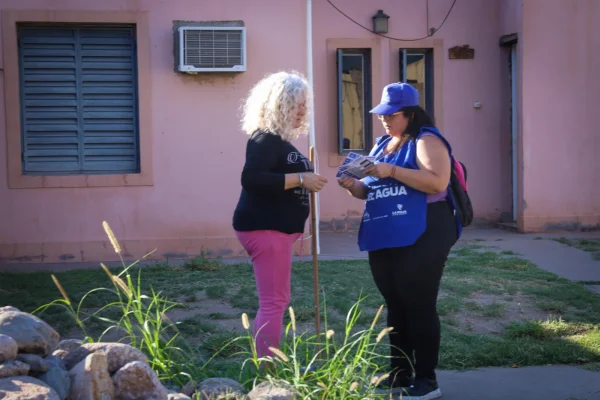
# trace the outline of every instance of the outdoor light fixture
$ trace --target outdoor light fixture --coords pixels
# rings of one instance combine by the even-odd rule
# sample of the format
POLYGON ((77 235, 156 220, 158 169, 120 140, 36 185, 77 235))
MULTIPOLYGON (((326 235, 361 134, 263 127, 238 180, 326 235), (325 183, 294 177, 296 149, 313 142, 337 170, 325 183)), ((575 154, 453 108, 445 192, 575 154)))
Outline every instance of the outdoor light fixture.
POLYGON ((379 34, 387 34, 388 32, 388 22, 389 16, 384 13, 383 10, 378 10, 376 14, 372 17, 373 23, 373 32, 379 34))

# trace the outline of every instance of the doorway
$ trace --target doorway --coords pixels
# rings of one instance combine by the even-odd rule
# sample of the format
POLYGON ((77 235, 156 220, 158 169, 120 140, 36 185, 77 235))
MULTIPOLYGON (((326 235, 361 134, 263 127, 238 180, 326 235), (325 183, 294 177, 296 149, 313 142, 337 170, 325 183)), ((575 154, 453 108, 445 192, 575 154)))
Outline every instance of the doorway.
POLYGON ((517 62, 517 43, 510 44, 509 60, 510 80, 510 111, 511 133, 511 170, 512 192, 512 222, 516 224, 518 212, 518 154, 517 150, 518 140, 518 96, 517 89, 518 85, 517 62))

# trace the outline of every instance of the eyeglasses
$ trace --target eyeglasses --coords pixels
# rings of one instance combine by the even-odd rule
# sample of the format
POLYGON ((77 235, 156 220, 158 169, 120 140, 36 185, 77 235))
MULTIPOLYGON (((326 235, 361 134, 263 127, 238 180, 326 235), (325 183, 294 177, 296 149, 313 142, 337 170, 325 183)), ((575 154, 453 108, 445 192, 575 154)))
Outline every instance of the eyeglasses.
POLYGON ((402 111, 401 111, 388 115, 377 115, 377 118, 382 121, 387 120, 389 121, 390 120, 395 116, 402 113, 402 111))

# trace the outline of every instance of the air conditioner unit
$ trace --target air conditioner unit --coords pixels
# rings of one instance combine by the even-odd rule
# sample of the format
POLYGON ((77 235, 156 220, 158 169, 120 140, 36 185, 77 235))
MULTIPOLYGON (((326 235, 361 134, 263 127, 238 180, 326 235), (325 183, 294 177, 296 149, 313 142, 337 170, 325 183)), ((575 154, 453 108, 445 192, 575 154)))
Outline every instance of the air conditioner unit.
POLYGON ((178 71, 186 73, 213 72, 241 72, 246 71, 246 34, 245 27, 222 27, 208 26, 204 27, 192 26, 178 27, 178 71))

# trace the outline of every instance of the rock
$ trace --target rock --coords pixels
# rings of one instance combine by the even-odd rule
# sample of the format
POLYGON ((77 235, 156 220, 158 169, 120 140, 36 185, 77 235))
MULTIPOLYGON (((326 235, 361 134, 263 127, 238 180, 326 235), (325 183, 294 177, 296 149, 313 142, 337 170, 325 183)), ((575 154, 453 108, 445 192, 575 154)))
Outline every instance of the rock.
POLYGON ((83 340, 73 339, 66 339, 61 341, 60 341, 57 347, 57 350, 62 350, 67 352, 68 353, 78 348, 83 344, 83 340))
POLYGON ((0 364, 0 378, 4 378, 23 375, 22 376, 28 375, 30 369, 29 365, 20 361, 14 360, 16 361, 12 361, 0 364))
POLYGON ((70 370, 74 365, 78 363, 90 354, 98 352, 105 352, 108 362, 108 371, 112 374, 128 363, 135 361, 140 361, 148 364, 147 358, 143 353, 129 345, 118 343, 86 343, 71 352, 65 357, 63 358, 67 370, 70 370))
POLYGON ((64 350, 57 350, 52 353, 52 356, 55 356, 61 359, 63 359, 70 353, 64 350))
POLYGON ((19 354, 17 358, 20 361, 25 363, 29 365, 31 372, 46 372, 50 367, 50 363, 43 358, 37 355, 33 354, 19 354))
POLYGON ((20 312, 20 310, 14 307, 10 306, 3 306, 5 307, 0 307, 0 313, 9 312, 20 312))
POLYGON ((0 399, 5 400, 60 400, 57 394, 53 389, 37 379, 26 376, 15 376, 15 377, 0 379, 0 399))
MULTIPOLYGON (((61 400, 64 400, 68 397, 71 390, 71 379, 68 372, 59 364, 55 364, 49 361, 50 366, 49 370, 37 378, 42 381, 55 390, 61 400)), ((62 363, 62 360, 58 360, 62 363)))
POLYGON ((61 368, 66 370, 66 367, 63 360, 59 357, 52 355, 53 356, 49 356, 44 359, 46 362, 52 365, 55 365, 61 368))
POLYGON ((168 395, 168 400, 192 400, 190 397, 182 393, 172 392, 171 391, 168 395))
POLYGON ((196 390, 197 384, 194 380, 190 380, 180 391, 180 393, 190 397, 194 395, 196 390))
POLYGON ((60 338, 58 333, 44 321, 35 316, 18 311, 6 311, 0 313, 0 333, 11 337, 18 343, 18 352, 23 353, 38 354, 44 356, 48 356, 55 350, 60 338))
POLYGON ((115 400, 168 400, 168 394, 167 390, 160 382, 155 372, 151 369, 149 365, 143 362, 135 361, 127 364, 117 371, 112 378, 115 390, 115 400))
POLYGON ((292 388, 284 384, 273 383, 267 382, 262 382, 253 389, 248 395, 249 400, 293 400, 297 398, 292 388))
POLYGON ((18 346, 16 341, 11 337, 7 335, 0 334, 0 363, 9 361, 13 361, 16 359, 18 351, 18 346))
POLYGON ((231 379, 225 378, 211 378, 203 381, 198 386, 197 390, 199 393, 199 400, 215 400, 217 399, 222 400, 246 400, 247 398, 245 388, 239 383, 231 379))
POLYGON ((87 357, 76 365, 68 372, 71 380, 71 390, 69 400, 111 400, 114 396, 114 390, 112 380, 108 372, 107 356, 101 352, 97 352, 87 356, 87 357))

